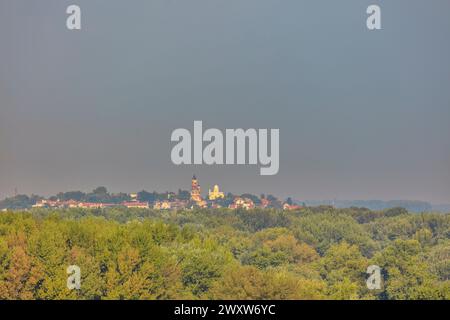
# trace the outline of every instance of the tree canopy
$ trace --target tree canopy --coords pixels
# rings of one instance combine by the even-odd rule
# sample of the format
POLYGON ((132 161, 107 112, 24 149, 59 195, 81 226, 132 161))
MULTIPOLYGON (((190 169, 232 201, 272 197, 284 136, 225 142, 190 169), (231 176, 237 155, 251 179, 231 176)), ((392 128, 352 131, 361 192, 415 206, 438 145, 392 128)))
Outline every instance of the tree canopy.
MULTIPOLYGON (((446 214, 413 214, 400 210, 372 211, 365 209, 335 209, 325 206, 288 211, 272 209, 239 210, 217 209, 170 211, 119 208, 97 209, 37 209, 0 213, 0 299, 450 299, 450 216, 446 214), (370 291, 366 285, 368 265, 378 265, 382 271, 382 289, 370 291), (69 290, 66 285, 68 275, 65 271, 70 264, 81 268, 81 290, 69 290)), ((93 193, 104 197, 106 190, 96 189, 93 193)), ((152 194, 140 194, 145 198, 152 194)))

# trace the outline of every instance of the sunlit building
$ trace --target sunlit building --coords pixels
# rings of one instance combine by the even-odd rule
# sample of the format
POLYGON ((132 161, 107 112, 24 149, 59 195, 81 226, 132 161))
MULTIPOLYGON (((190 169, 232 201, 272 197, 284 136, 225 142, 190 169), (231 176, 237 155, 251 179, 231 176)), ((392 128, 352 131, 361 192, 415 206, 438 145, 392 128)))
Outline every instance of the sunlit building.
POLYGON ((159 210, 166 210, 171 209, 171 203, 169 201, 165 200, 166 201, 156 201, 154 204, 153 208, 159 210))
POLYGON ((255 208, 255 206, 254 202, 250 199, 246 198, 236 197, 233 202, 233 203, 229 205, 229 208, 232 209, 243 209, 247 210, 255 208))
POLYGON ((224 193, 219 190, 219 186, 218 185, 214 185, 213 190, 209 190, 208 196, 209 200, 214 200, 221 199, 225 198, 225 197, 224 193))
POLYGON ((197 206, 202 207, 206 207, 206 202, 202 199, 201 194, 201 190, 200 185, 195 175, 194 175, 191 182, 191 201, 193 201, 197 206))
POLYGON ((123 202, 122 205, 128 208, 137 208, 148 209, 149 207, 149 203, 147 202, 133 201, 129 201, 131 202, 123 202))
POLYGON ((302 209, 302 206, 297 205, 293 204, 284 203, 283 206, 283 210, 297 210, 302 209))

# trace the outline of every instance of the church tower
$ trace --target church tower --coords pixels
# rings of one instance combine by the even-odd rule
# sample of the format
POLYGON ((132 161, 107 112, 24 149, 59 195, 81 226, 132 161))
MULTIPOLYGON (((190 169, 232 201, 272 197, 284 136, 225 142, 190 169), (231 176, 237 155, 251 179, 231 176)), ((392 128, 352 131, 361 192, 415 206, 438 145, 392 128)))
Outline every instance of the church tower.
POLYGON ((192 179, 191 186, 191 200, 197 203, 199 203, 203 201, 201 197, 201 189, 197 179, 195 175, 194 175, 192 179))

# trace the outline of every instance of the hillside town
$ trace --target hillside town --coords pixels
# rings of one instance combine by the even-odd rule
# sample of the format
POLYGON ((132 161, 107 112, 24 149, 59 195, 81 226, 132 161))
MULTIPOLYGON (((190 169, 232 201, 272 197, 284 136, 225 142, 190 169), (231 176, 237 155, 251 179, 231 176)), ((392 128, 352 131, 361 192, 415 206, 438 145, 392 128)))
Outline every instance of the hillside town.
POLYGON ((60 198, 56 197, 44 198, 39 199, 30 207, 35 208, 74 208, 99 209, 113 207, 119 207, 164 210, 179 210, 197 208, 211 208, 215 209, 219 208, 240 209, 250 210, 256 208, 275 208, 287 210, 295 210, 303 207, 293 203, 289 198, 283 202, 273 196, 268 196, 262 195, 258 197, 250 194, 246 194, 237 196, 230 193, 226 194, 216 185, 209 189, 206 197, 202 197, 202 192, 199 181, 194 174, 191 183, 191 189, 189 193, 180 191, 178 194, 167 192, 162 199, 161 194, 153 199, 145 195, 152 195, 144 191, 137 193, 133 193, 123 196, 124 200, 119 202, 97 201, 85 201, 74 199, 75 197, 65 196, 60 198))

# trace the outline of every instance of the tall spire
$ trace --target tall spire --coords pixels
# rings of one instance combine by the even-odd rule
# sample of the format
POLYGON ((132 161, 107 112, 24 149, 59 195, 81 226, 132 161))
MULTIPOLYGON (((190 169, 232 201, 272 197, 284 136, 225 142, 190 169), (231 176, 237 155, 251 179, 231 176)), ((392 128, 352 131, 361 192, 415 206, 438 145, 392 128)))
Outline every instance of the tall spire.
POLYGON ((192 200, 198 204, 198 205, 203 204, 203 200, 201 196, 201 189, 199 184, 194 174, 191 185, 191 200, 192 200))

